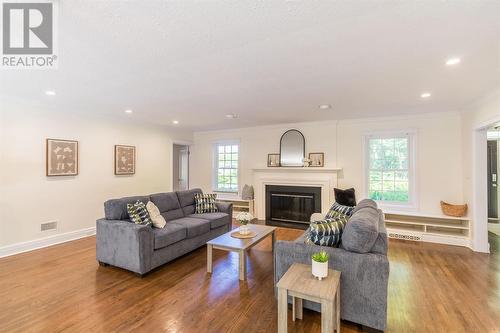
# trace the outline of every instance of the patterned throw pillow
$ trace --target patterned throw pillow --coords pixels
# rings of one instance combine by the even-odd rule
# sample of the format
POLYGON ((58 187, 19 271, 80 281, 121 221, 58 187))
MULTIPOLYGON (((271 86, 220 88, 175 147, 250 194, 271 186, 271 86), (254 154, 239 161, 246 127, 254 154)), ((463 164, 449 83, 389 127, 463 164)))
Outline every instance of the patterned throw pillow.
POLYGON ((336 202, 335 201, 328 212, 325 217, 326 219, 330 219, 335 217, 339 214, 338 213, 346 215, 349 217, 353 214, 353 211, 355 207, 341 205, 336 202))
POLYGON ((137 200, 135 204, 127 204, 127 209, 129 216, 130 219, 133 223, 143 225, 150 225, 152 222, 150 218, 150 216, 144 203, 137 200))
POLYGON ((213 213, 218 211, 216 204, 216 198, 217 194, 205 194, 197 193, 199 194, 195 194, 195 212, 196 214, 207 213, 213 213))
POLYGON ((314 222, 311 222, 309 229, 306 231, 306 235, 305 242, 309 244, 314 244, 322 246, 339 247, 343 231, 348 219, 348 215, 341 214, 339 213, 335 218, 331 219, 327 219, 314 222))

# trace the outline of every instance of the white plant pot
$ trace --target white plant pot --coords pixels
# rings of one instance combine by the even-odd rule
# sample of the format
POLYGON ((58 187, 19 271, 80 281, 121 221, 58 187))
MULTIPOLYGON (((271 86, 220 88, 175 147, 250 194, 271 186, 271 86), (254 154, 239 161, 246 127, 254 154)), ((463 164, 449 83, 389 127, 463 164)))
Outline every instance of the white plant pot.
POLYGON ((246 235, 250 233, 250 229, 249 229, 248 225, 241 225, 239 229, 239 233, 242 235, 246 235))
POLYGON ((320 280, 327 277, 328 273, 328 261, 323 263, 317 262, 313 260, 312 261, 312 275, 320 280))

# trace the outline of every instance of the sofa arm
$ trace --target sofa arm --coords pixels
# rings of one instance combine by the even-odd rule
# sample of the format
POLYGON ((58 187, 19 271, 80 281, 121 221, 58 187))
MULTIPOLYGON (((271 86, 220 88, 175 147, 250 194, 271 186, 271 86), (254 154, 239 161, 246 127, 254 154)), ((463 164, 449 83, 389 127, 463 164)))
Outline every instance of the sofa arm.
POLYGON ((154 235, 151 227, 149 226, 135 224, 127 221, 100 219, 96 221, 96 257, 98 261, 129 270, 141 274, 147 273, 151 268, 151 258, 153 253, 154 243, 154 235))
POLYGON ((225 213, 232 217, 233 209, 233 203, 227 202, 216 202, 216 204, 218 211, 225 213))
POLYGON ((389 262, 387 256, 381 254, 369 253, 362 254, 350 252, 343 249, 306 244, 302 242, 278 241, 275 246, 275 284, 282 277, 293 263, 311 264, 311 254, 324 249, 329 255, 329 268, 336 270, 341 272, 341 318, 381 330, 385 330, 387 317, 387 293, 389 273, 389 262))

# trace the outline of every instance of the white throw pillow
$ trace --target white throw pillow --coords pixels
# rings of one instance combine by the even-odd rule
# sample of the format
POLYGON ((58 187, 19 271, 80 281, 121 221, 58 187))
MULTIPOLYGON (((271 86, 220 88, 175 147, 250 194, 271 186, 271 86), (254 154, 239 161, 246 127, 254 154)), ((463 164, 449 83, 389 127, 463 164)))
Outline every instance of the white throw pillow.
POLYGON ((152 221, 154 227, 159 228, 164 228, 166 224, 166 222, 163 216, 162 217, 158 208, 155 204, 150 201, 146 204, 146 208, 149 214, 152 221))

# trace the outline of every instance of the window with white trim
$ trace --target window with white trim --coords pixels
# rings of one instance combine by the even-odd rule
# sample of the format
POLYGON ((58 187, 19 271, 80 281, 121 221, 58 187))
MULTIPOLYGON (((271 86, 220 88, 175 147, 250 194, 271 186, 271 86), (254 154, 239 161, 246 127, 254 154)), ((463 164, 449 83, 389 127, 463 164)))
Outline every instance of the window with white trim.
POLYGON ((238 193, 239 166, 239 144, 236 142, 222 142, 215 144, 214 169, 214 191, 222 192, 238 193))
POLYGON ((372 199, 389 206, 405 206, 407 207, 415 205, 414 162, 414 133, 387 133, 370 135, 366 136, 365 149, 365 155, 367 159, 366 168, 366 182, 367 196, 372 199))

